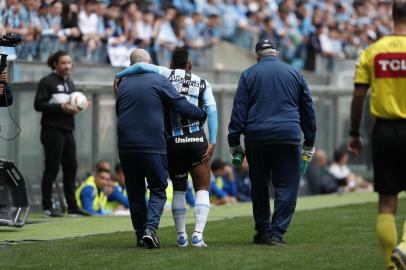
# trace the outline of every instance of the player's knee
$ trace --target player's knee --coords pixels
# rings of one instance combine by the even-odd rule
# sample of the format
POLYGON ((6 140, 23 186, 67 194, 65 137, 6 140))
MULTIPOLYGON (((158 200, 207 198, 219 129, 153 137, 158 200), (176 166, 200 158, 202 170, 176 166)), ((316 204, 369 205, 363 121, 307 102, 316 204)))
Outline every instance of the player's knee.
POLYGON ((203 164, 202 164, 195 167, 191 170, 191 173, 194 183, 195 186, 199 187, 199 186, 208 188, 210 181, 210 177, 211 173, 210 169, 207 165, 203 164))

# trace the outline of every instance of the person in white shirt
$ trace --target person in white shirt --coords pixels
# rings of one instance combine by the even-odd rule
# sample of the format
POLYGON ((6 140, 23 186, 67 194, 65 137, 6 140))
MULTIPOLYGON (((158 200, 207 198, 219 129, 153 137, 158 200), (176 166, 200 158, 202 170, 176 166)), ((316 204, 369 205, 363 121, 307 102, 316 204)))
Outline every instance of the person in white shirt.
POLYGON ((349 155, 347 149, 339 149, 334 152, 333 162, 329 168, 329 173, 335 177, 337 181, 338 185, 343 187, 343 191, 347 192, 350 191, 371 190, 371 184, 359 177, 354 174, 350 169, 347 164, 348 164, 349 155))
POLYGON ((82 32, 82 37, 83 41, 86 45, 86 56, 87 60, 91 60, 92 54, 96 49, 100 47, 101 43, 100 38, 98 34, 98 26, 99 18, 97 14, 96 15, 96 10, 98 2, 95 0, 86 0, 83 10, 79 12, 78 20, 78 24, 81 34, 82 32))
POLYGON ((147 48, 150 46, 153 33, 153 29, 154 15, 151 10, 147 10, 142 13, 142 18, 138 21, 136 26, 137 34, 137 42, 139 46, 143 48, 147 48))

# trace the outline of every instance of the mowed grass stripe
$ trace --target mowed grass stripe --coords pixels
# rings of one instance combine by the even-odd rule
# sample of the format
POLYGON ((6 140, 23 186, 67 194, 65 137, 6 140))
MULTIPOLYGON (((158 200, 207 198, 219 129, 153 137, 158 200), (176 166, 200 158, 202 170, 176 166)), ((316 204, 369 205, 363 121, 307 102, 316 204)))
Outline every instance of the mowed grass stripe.
MULTIPOLYGON (((83 237, 11 246, 0 248, 0 269, 7 269, 155 269, 206 269, 342 269, 383 269, 382 259, 375 233, 376 203, 369 203, 340 207, 297 212, 286 236, 289 245, 285 247, 256 246, 251 243, 254 234, 252 217, 242 217, 226 220, 209 222, 206 229, 205 238, 209 246, 207 249, 198 249, 190 247, 183 249, 174 247, 175 236, 174 229, 169 227, 160 229, 159 234, 163 248, 159 250, 148 250, 136 248, 134 244, 134 235, 130 232, 122 232, 111 234, 83 237)), ((399 206, 399 216, 398 221, 403 221, 406 217, 406 199, 401 199, 399 206)), ((191 234, 193 228, 190 224, 187 231, 191 234)))
MULTIPOLYGON (((112 216, 85 218, 39 218, 37 214, 33 214, 34 218, 28 220, 35 223, 28 224, 21 228, 0 227, 0 243, 4 241, 39 240, 50 240, 77 237, 126 231, 131 231, 132 227, 130 217, 122 217, 112 216)), ((338 206, 343 205, 354 204, 377 201, 377 195, 373 193, 350 193, 339 195, 335 194, 329 195, 302 197, 298 198, 297 211, 338 206)), ((235 205, 212 207, 209 216, 209 221, 219 220, 252 215, 252 205, 249 203, 235 205)), ((161 221, 161 228, 173 225, 172 215, 170 211, 166 210, 161 221)), ((187 224, 191 224, 194 222, 193 211, 189 209, 187 215, 187 224)))

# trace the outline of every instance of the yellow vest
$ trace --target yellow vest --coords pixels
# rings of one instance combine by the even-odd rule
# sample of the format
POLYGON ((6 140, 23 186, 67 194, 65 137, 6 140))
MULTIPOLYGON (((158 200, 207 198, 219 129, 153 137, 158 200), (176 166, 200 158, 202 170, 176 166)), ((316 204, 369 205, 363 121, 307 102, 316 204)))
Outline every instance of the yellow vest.
MULTIPOLYGON (((166 198, 167 196, 166 205, 169 207, 171 205, 173 198, 173 186, 171 181, 168 181, 168 185, 166 189, 166 198)), ((147 189, 146 194, 146 198, 149 199, 150 195, 149 189, 147 189)))
MULTIPOLYGON (((113 210, 117 208, 121 205, 119 202, 113 201, 107 201, 105 208, 109 210, 113 210)), ((123 195, 127 197, 127 190, 125 189, 124 188, 123 195)), ((116 182, 114 186, 119 186, 119 183, 116 182)))
POLYGON ((89 176, 77 189, 75 193, 76 200, 79 207, 83 209, 83 206, 80 197, 80 195, 82 191, 85 187, 90 186, 94 189, 94 193, 92 209, 94 212, 98 212, 105 209, 107 202, 107 197, 104 192, 98 192, 98 190, 97 186, 95 182, 94 176, 89 176))
POLYGON ((222 176, 218 176, 215 178, 215 182, 217 186, 220 190, 222 190, 224 186, 224 184, 222 176))

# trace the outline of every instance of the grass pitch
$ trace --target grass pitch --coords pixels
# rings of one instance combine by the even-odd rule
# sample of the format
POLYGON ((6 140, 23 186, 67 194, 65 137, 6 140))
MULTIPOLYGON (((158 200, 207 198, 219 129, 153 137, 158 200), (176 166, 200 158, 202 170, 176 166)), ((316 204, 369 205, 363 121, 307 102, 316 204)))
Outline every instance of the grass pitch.
MULTIPOLYGON (((303 204, 302 209, 312 209, 297 212, 286 236, 289 246, 282 247, 259 246, 252 244, 253 226, 249 205, 242 205, 241 209, 235 208, 213 208, 213 216, 223 213, 226 217, 227 212, 237 212, 225 219, 209 222, 205 233, 205 239, 209 247, 205 249, 198 249, 190 247, 181 249, 174 246, 175 236, 174 227, 164 227, 159 230, 162 248, 158 250, 148 250, 135 247, 133 234, 129 231, 63 239, 13 245, 4 245, 0 247, 0 269, 168 269, 281 269, 384 269, 375 231, 376 209, 376 202, 317 209, 313 203, 308 202, 303 204)), ((398 221, 403 221, 406 217, 406 199, 400 200, 398 221)), ((98 226, 93 222, 98 219, 64 219, 68 223, 76 220, 81 222, 84 229, 88 221, 93 226, 98 226)), ((323 197, 322 202, 328 198, 333 201, 344 199, 351 201, 351 197, 339 197, 323 197)), ((17 234, 20 232, 1 230, 0 236, 17 234)), ((188 228, 189 236, 194 228, 190 224, 188 228)), ((318 206, 326 206, 326 202, 318 206)), ((104 226, 100 218, 100 226, 104 226)), ((41 225, 46 228, 47 223, 41 225)), ((357 194, 361 197, 367 195, 357 194)), ((400 222, 398 222, 400 235, 400 222)))

